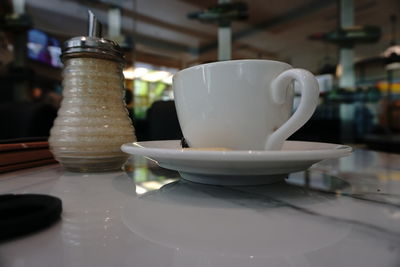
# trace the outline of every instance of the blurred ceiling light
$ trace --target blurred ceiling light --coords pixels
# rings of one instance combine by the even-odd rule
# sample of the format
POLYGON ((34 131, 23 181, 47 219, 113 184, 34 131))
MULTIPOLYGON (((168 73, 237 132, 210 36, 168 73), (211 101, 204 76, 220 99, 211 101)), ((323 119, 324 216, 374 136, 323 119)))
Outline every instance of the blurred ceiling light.
POLYGON ((164 83, 171 85, 173 82, 173 75, 171 75, 167 77, 162 80, 164 83))
POLYGON ((131 67, 128 68, 124 70, 123 69, 123 74, 126 80, 127 79, 134 79, 134 69, 131 67))
POLYGON ((130 67, 126 69, 123 72, 125 79, 130 79, 141 78, 141 77, 149 72, 149 69, 141 67, 133 68, 134 67, 130 67))
POLYGON ((143 76, 149 72, 149 69, 141 67, 138 67, 134 69, 134 76, 135 78, 139 78, 143 76))
POLYGON ((400 55, 400 45, 394 45, 392 46, 391 46, 384 51, 383 54, 384 57, 389 57, 393 55, 391 54, 400 55))
POLYGON ((400 69, 400 45, 392 45, 383 52, 383 56, 385 57, 386 65, 386 70, 395 70, 400 69))
POLYGON ((142 80, 150 82, 154 82, 162 80, 166 78, 172 74, 166 71, 152 71, 147 73, 141 77, 142 80))

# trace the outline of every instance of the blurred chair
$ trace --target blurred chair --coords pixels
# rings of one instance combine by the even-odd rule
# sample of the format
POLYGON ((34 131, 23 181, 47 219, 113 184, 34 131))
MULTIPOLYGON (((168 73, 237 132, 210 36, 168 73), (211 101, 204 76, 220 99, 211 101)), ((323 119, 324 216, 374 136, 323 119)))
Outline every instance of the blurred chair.
POLYGON ((288 140, 306 141, 319 142, 338 143, 342 143, 341 136, 341 122, 338 105, 332 104, 325 104, 317 107, 315 112, 308 122, 291 136, 288 140))
POLYGON ((32 117, 34 113, 35 107, 32 103, 5 103, 0 105, 0 125, 1 123, 0 139, 10 139, 17 138, 28 137, 31 123, 32 117))
POLYGON ((17 138, 40 137, 49 136, 49 132, 57 115, 57 109, 49 104, 41 103, 21 103, 15 102, 13 103, 5 103, 0 105, 0 122, 1 128, 0 135, 0 139, 13 139, 17 138))
POLYGON ((147 111, 147 140, 174 140, 182 138, 182 134, 177 115, 175 106, 174 101, 170 100, 171 101, 155 101, 147 111))

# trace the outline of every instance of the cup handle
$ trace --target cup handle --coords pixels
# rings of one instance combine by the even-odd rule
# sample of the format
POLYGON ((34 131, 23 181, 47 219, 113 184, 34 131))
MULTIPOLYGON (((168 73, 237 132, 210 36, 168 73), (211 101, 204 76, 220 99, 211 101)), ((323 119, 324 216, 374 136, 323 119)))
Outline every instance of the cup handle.
POLYGON ((282 148, 284 141, 306 123, 310 119, 316 108, 319 98, 319 87, 317 81, 313 75, 313 74, 308 71, 301 69, 289 69, 280 74, 272 81, 271 86, 272 98, 275 103, 282 104, 285 102, 289 84, 295 79, 300 85, 301 97, 299 106, 293 115, 285 123, 269 136, 265 145, 265 150, 279 150, 282 148))

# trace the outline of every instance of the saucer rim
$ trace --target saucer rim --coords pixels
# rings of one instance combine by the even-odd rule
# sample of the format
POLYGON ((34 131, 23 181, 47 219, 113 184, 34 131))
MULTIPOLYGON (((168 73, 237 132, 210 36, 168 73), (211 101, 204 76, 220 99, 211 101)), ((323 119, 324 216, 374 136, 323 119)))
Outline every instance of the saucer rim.
POLYGON ((342 157, 351 154, 353 150, 353 148, 347 145, 320 142, 298 141, 285 141, 285 143, 289 143, 303 145, 307 147, 307 145, 330 145, 331 148, 317 149, 291 150, 268 151, 260 150, 231 150, 223 151, 201 150, 188 150, 180 148, 180 140, 156 140, 152 141, 141 141, 123 144, 120 149, 126 153, 132 155, 138 155, 158 159, 194 160, 207 160, 230 161, 276 161, 319 160, 342 157), (177 148, 150 147, 145 145, 156 144, 158 143, 173 143, 177 148))

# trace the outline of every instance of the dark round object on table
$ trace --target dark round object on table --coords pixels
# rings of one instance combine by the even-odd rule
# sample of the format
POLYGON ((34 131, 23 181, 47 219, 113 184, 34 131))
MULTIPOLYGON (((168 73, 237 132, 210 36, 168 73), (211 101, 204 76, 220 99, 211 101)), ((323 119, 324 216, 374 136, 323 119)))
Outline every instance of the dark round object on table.
POLYGON ((21 236, 27 234, 43 229, 49 226, 59 219, 62 211, 62 203, 60 199, 49 195, 31 194, 9 194, 5 195, 0 195, 0 240, 3 240, 21 236))

